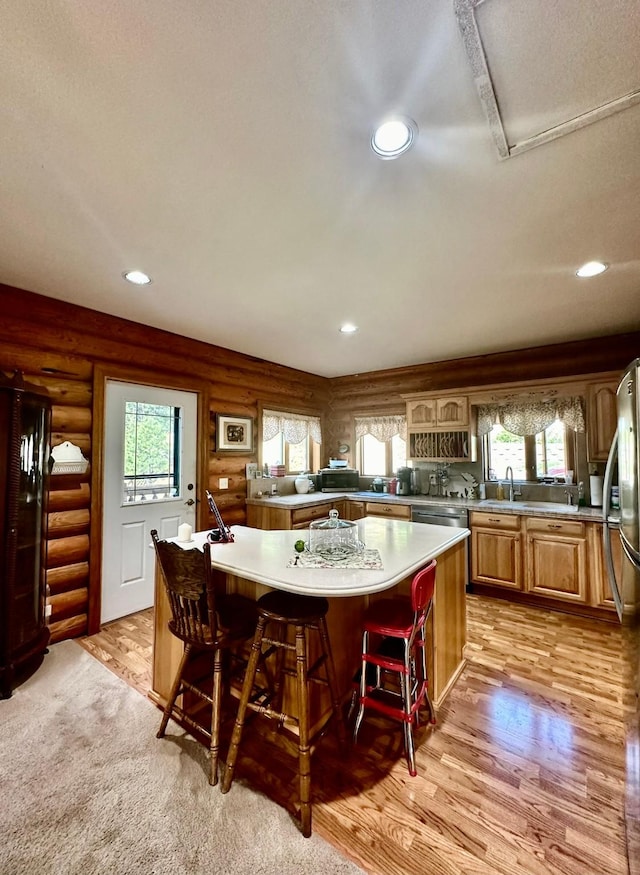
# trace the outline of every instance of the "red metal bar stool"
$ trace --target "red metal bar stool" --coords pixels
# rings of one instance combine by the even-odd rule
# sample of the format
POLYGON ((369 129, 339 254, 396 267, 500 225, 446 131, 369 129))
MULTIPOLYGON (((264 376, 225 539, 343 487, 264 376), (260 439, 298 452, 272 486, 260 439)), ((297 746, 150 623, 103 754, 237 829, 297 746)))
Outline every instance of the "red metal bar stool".
MULTIPOLYGON (((270 591, 257 601, 258 619, 227 759, 221 790, 224 794, 229 790, 232 782, 247 709, 276 720, 279 727, 298 729, 297 741, 301 830, 305 837, 311 836, 311 745, 309 721, 309 683, 314 680, 327 685, 330 691, 332 714, 341 744, 346 744, 346 736, 339 704, 336 676, 326 623, 328 601, 324 598, 306 596, 279 591, 270 591), (281 699, 285 674, 296 678, 296 717, 283 712, 281 699), (276 662, 275 681, 265 688, 256 684, 256 673, 270 656, 274 656, 276 662), (316 632, 319 637, 319 657, 309 666, 308 632, 316 632), (295 643, 287 642, 287 631, 291 626, 295 631, 295 643), (265 637, 267 625, 274 626, 275 637, 265 637), (295 668, 287 665, 287 654, 295 656, 295 668)), ((264 674, 269 679, 272 675, 265 667, 264 674)))
POLYGON ((410 598, 400 597, 376 601, 366 610, 363 624, 362 659, 357 696, 359 707, 354 729, 354 742, 357 737, 366 707, 403 722, 405 749, 410 776, 417 775, 412 727, 419 722, 419 710, 424 701, 429 711, 429 723, 436 724, 435 713, 429 696, 425 646, 425 628, 431 609, 436 577, 436 562, 434 559, 429 565, 417 573, 412 580, 410 598), (372 635, 382 637, 374 648, 370 647, 372 635))

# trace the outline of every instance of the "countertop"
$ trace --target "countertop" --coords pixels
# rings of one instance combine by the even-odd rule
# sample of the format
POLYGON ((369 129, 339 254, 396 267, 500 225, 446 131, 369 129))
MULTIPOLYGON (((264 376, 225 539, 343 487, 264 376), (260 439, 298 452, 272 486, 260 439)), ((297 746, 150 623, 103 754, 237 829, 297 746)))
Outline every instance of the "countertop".
POLYGON ((398 496, 390 493, 364 492, 328 493, 316 492, 304 494, 294 494, 247 499, 247 504, 292 509, 310 506, 334 500, 350 499, 350 500, 425 507, 442 506, 481 511, 490 511, 510 514, 547 517, 560 517, 577 520, 603 522, 603 508, 572 506, 562 503, 527 501, 515 501, 488 499, 470 499, 426 496, 422 495, 398 496))
MULTIPOLYGON (((230 527, 235 539, 232 543, 211 545, 212 566, 219 570, 278 589, 307 595, 328 596, 345 596, 364 595, 388 589, 468 537, 470 533, 468 529, 416 524, 400 520, 371 517, 357 521, 360 540, 368 547, 379 549, 384 569, 345 569, 338 566, 330 568, 287 567, 287 562, 294 553, 294 544, 298 534, 290 530, 277 530, 269 531, 238 525, 230 527)), ((207 531, 194 534, 191 547, 201 547, 207 536, 207 531)))

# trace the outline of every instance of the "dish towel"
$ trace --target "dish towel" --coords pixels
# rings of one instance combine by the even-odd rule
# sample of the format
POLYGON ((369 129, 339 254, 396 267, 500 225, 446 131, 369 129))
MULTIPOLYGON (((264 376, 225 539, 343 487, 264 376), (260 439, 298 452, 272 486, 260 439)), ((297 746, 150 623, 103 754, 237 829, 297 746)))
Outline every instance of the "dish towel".
POLYGON ((379 551, 375 549, 366 548, 361 552, 333 558, 317 553, 307 551, 293 556, 288 560, 286 568, 296 566, 307 568, 340 568, 381 570, 383 566, 379 551))

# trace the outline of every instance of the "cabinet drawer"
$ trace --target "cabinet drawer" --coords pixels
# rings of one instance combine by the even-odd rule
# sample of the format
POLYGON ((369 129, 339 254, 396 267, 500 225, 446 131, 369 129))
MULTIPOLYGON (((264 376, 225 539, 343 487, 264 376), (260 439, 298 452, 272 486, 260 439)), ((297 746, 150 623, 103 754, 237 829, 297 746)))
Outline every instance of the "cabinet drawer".
POLYGON ((302 524, 326 517, 328 518, 329 512, 333 506, 331 501, 326 503, 298 509, 292 511, 291 517, 292 527, 298 527, 302 524))
POLYGON ((394 505, 381 503, 367 502, 365 508, 366 515, 371 516, 385 516, 407 520, 411 520, 411 507, 408 505, 394 505))
POLYGON ((511 531, 519 531, 521 526, 521 517, 511 514, 504 514, 489 512, 484 512, 472 511, 470 515, 470 522, 471 526, 479 526, 485 528, 493 528, 511 531))
POLYGON ((548 518, 530 517, 526 517, 526 524, 527 532, 541 532, 557 535, 575 537, 585 537, 585 524, 578 521, 548 518))

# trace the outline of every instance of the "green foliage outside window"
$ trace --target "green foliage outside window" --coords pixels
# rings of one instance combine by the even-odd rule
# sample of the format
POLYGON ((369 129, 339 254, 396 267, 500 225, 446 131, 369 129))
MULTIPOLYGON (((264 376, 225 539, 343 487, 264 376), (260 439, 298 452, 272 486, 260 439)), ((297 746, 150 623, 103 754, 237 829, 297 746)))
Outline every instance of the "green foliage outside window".
POLYGON ((128 401, 125 408, 124 461, 124 501, 143 501, 149 499, 176 497, 179 477, 179 439, 180 409, 171 406, 150 404, 128 401))

